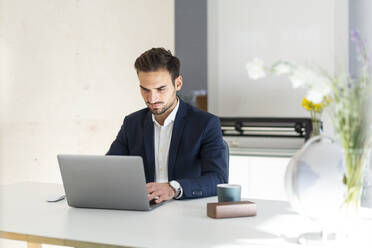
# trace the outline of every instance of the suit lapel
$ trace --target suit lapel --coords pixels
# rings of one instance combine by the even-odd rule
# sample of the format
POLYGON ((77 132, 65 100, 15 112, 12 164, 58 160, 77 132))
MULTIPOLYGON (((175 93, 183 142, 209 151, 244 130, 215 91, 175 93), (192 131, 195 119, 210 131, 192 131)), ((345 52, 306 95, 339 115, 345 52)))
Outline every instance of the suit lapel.
POLYGON ((144 127, 144 137, 145 153, 147 160, 147 165, 148 163, 147 169, 145 166, 146 177, 149 183, 150 182, 154 182, 155 167, 154 148, 154 124, 153 124, 151 111, 148 111, 148 112, 145 118, 144 127))
POLYGON ((168 177, 169 181, 173 180, 175 163, 180 140, 182 136, 182 134, 186 120, 187 107, 185 103, 180 99, 179 100, 180 102, 178 112, 177 112, 173 128, 170 146, 169 148, 168 167, 168 177))

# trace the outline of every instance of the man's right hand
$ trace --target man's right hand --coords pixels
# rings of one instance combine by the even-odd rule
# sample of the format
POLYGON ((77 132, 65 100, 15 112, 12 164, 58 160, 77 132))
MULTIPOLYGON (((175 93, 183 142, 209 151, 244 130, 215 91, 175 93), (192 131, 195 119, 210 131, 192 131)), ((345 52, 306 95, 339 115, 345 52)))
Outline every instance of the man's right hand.
POLYGON ((171 186, 167 183, 156 183, 152 182, 154 183, 147 183, 146 186, 147 191, 149 195, 148 197, 149 201, 150 201, 156 198, 156 197, 160 197, 154 201, 157 203, 161 203, 163 201, 170 200, 174 198, 175 196, 175 192, 171 186))

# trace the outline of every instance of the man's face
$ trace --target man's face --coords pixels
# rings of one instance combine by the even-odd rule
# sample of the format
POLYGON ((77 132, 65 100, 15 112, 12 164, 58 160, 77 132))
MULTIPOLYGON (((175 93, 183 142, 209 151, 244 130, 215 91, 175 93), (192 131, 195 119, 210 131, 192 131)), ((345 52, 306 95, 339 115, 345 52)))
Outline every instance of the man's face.
POLYGON ((172 82, 171 75, 167 70, 162 69, 157 71, 151 72, 145 72, 139 71, 138 75, 140 86, 141 94, 147 106, 154 115, 161 115, 165 113, 175 104, 176 98, 176 92, 181 89, 182 83, 182 77, 180 76, 175 79, 175 86, 172 82))

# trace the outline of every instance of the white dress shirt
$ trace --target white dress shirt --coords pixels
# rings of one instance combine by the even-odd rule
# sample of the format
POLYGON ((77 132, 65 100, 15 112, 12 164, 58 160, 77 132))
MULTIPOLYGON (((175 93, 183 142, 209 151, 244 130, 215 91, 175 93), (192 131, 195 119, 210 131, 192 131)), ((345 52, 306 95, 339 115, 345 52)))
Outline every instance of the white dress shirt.
MULTIPOLYGON (((165 120, 163 125, 160 125, 156 120, 154 115, 152 115, 152 119, 154 123, 154 143, 155 165, 155 182, 162 183, 168 182, 168 166, 169 150, 172 134, 175 119, 179 106, 179 99, 176 100, 178 101, 176 106, 165 120)), ((179 198, 182 196, 182 188, 181 193, 176 197, 179 198)))

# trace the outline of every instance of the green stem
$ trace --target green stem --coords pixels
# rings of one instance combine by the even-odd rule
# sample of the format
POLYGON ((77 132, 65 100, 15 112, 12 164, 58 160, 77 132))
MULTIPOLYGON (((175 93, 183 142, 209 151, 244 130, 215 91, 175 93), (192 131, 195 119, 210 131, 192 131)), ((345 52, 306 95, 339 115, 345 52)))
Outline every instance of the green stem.
POLYGON ((354 207, 358 208, 360 201, 363 176, 363 170, 365 165, 366 159, 365 153, 363 149, 349 149, 345 148, 345 160, 347 172, 347 179, 346 183, 347 189, 347 193, 345 197, 345 203, 350 206, 354 205, 354 207))

